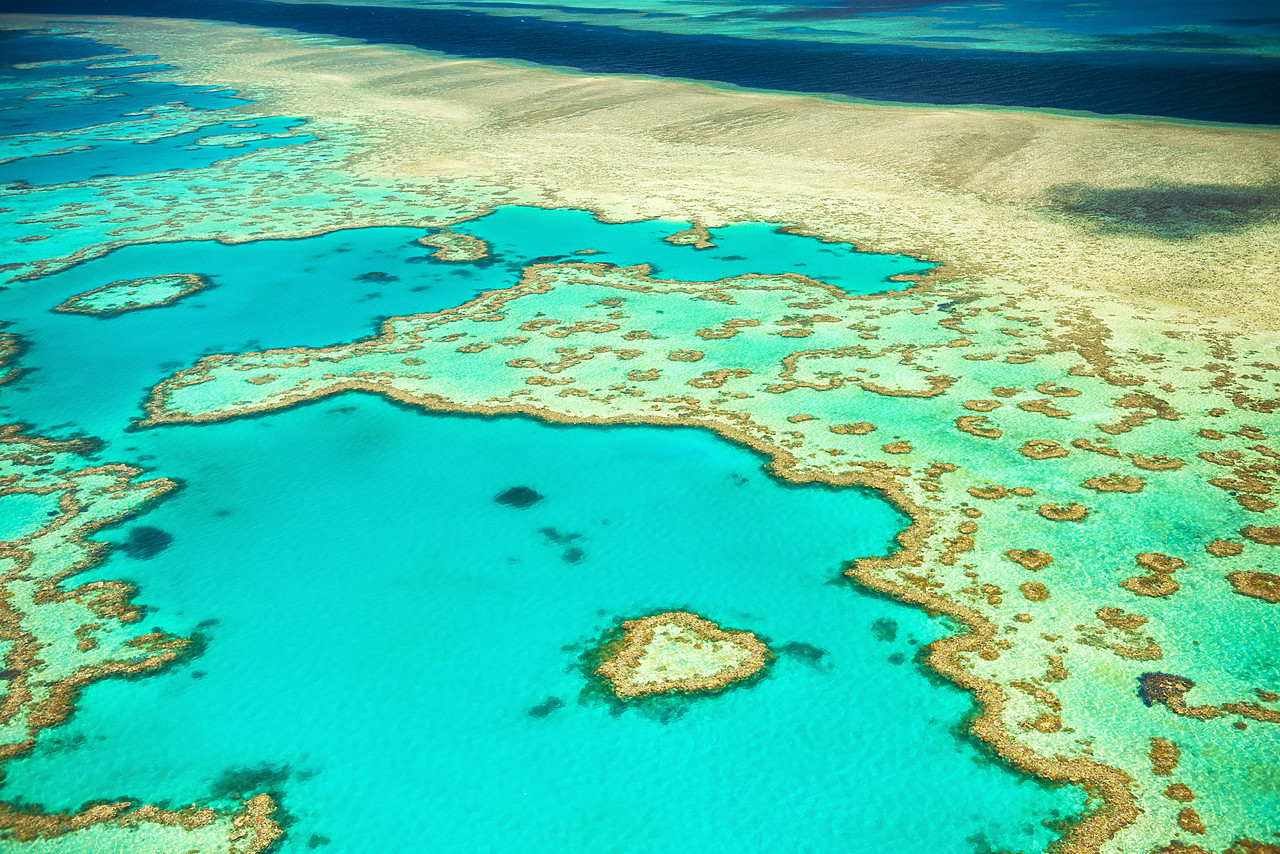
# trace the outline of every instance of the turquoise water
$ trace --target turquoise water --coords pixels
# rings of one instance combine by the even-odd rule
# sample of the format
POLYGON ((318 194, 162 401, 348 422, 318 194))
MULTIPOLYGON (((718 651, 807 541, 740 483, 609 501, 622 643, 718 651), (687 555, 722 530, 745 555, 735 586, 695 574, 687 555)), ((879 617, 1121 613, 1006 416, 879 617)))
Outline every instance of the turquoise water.
POLYGON ((0 496, 0 541, 18 539, 43 526, 50 516, 55 516, 60 514, 57 493, 46 495, 31 493, 11 493, 0 496))
POLYGON ((884 551, 900 521, 885 503, 859 492, 785 487, 762 474, 756 457, 702 432, 648 428, 563 428, 526 420, 428 416, 355 395, 265 418, 141 432, 112 443, 113 452, 148 458, 155 471, 182 479, 186 488, 138 521, 173 534, 173 546, 148 562, 117 554, 92 575, 140 583, 148 620, 182 632, 211 619, 206 653, 189 665, 142 680, 99 683, 86 690, 79 715, 10 767, 2 794, 62 809, 108 793, 184 802, 207 798, 227 769, 268 763, 286 770, 284 805, 299 818, 282 851, 302 851, 313 833, 333 839, 335 851, 391 850, 492 851, 662 851, 681 844, 768 851, 838 851, 853 837, 869 851, 970 852, 977 834, 997 848, 1040 851, 1052 836, 1037 819, 1079 805, 1072 791, 1052 792, 988 762, 953 731, 971 705, 966 694, 927 681, 910 657, 944 628, 919 613, 832 583, 844 558, 884 551), (762 683, 690 705, 675 721, 578 701, 585 685, 574 647, 600 634, 616 616, 685 607, 784 644, 797 641, 826 651, 818 665, 785 652, 762 683), (530 485, 547 498, 524 512, 494 503, 493 496, 513 485, 530 485), (572 564, 541 529, 574 535, 586 557, 572 564), (542 719, 528 713, 551 696, 566 704, 542 719))
POLYGON ((209 125, 190 132, 169 136, 153 142, 139 142, 132 140, 107 140, 86 151, 21 158, 0 164, 0 182, 21 182, 34 186, 57 184, 102 177, 143 174, 154 172, 203 168, 219 160, 261 149, 305 143, 315 138, 305 135, 265 138, 222 144, 217 139, 249 133, 268 135, 281 133, 304 123, 298 119, 275 118, 259 122, 226 122, 209 125), (136 149, 137 145, 145 145, 146 149, 136 149))
POLYGON ((229 246, 214 242, 184 242, 135 245, 0 295, 0 315, 13 322, 8 331, 20 333, 32 348, 26 364, 39 369, 21 378, 0 400, 0 418, 34 420, 42 430, 73 424, 93 435, 114 436, 140 413, 139 401, 154 384, 203 355, 264 347, 319 346, 373 333, 380 317, 451 306, 470 298, 479 290, 478 273, 429 259, 431 250, 412 242, 423 233, 416 229, 362 229, 294 241, 263 241, 229 246), (214 286, 161 310, 134 312, 109 319, 52 313, 48 310, 67 298, 117 280, 157 275, 157 271, 201 273, 214 286), (86 370, 91 362, 93 378, 87 383, 86 370), (314 298, 319 287, 324 289, 325 299, 314 298))
MULTIPOLYGON (((9 89, 0 105, 19 109, 0 113, 0 132, 7 134, 65 131, 88 127, 118 120, 122 117, 160 104, 182 102, 195 109, 214 110, 246 103, 245 99, 236 97, 226 92, 178 84, 128 80, 89 84, 82 90, 51 90, 44 81, 25 87, 9 89), (47 93, 55 97, 39 97, 47 93)), ((110 78, 111 70, 93 71, 93 78, 110 78)))
MULTIPOLYGON (((1078 792, 1046 789, 986 760, 958 731, 971 704, 967 694, 929 681, 912 659, 918 648, 947 629, 919 613, 836 582, 842 560, 886 551, 903 521, 884 501, 858 491, 786 486, 762 474, 760 459, 707 433, 674 429, 553 427, 532 420, 432 416, 356 394, 262 419, 125 432, 149 386, 202 353, 340 341, 369 332, 380 315, 441 308, 516 280, 507 263, 449 264, 412 241, 418 230, 379 227, 284 242, 140 244, 0 295, 0 312, 28 344, 25 375, 0 395, 3 419, 31 421, 39 430, 84 431, 108 440, 104 458, 139 461, 185 488, 135 523, 170 532, 174 544, 148 562, 117 553, 90 576, 138 583, 149 621, 173 631, 207 633, 209 648, 193 664, 143 680, 93 684, 73 722, 44 736, 32 757, 10 764, 2 796, 62 810, 112 792, 179 803, 211 799, 230 768, 273 766, 296 824, 281 850, 300 851, 314 833, 352 851, 374 833, 389 850, 411 850, 425 838, 441 851, 606 851, 625 838, 633 851, 657 851, 682 842, 782 851, 841 850, 852 833, 872 850, 969 852, 976 837, 999 849, 1042 850, 1054 835, 1039 820, 1079 811, 1078 792), (725 624, 825 651, 817 662, 786 652, 761 684, 697 703, 674 721, 579 701, 587 683, 577 664, 582 646, 620 619, 670 607, 695 610, 725 624), (215 286, 171 307, 103 319, 51 313, 47 308, 111 278, 134 278, 179 270, 207 274, 215 286), (527 484, 548 498, 525 512, 493 503, 496 493, 527 484), (566 704, 544 718, 527 713, 553 696, 566 704), (939 818, 928 832, 914 826, 921 805, 939 818), (586 554, 574 563, 566 542, 586 554)), ((516 222, 547 216, 549 246, 567 217, 581 219, 575 237, 622 260, 651 247, 670 273, 682 256, 720 276, 762 260, 729 260, 660 241, 673 224, 603 225, 582 214, 523 210, 516 222)), ((532 229, 504 236, 500 212, 473 227, 514 264, 532 229)), ((774 242, 829 249, 815 240, 779 235, 774 242)), ((124 543, 128 526, 106 536, 124 543)))
POLYGON ((29 344, 31 352, 24 364, 40 367, 19 380, 12 393, 0 397, 0 418, 32 420, 42 429, 78 428, 96 436, 109 436, 140 414, 138 403, 155 383, 206 354, 267 348, 328 345, 374 333, 381 318, 453 307, 485 291, 515 285, 525 267, 536 260, 574 260, 628 265, 649 262, 659 276, 695 281, 754 273, 799 272, 862 294, 896 286, 886 277, 903 272, 923 272, 929 265, 901 256, 860 254, 848 246, 778 232, 770 224, 750 223, 712 230, 716 248, 703 250, 666 243, 661 238, 685 227, 687 223, 651 222, 606 225, 581 211, 507 207, 455 229, 490 241, 496 255, 478 264, 443 263, 430 257, 434 250, 414 242, 425 232, 406 228, 353 229, 299 240, 273 240, 231 245, 202 241, 132 245, 0 296, 0 313, 29 344), (136 312, 109 319, 51 313, 47 310, 71 297, 115 281, 177 272, 202 274, 215 287, 160 311, 136 312), (85 388, 86 346, 92 353, 94 381, 85 388), (575 257, 571 252, 598 247, 599 254, 575 257))
POLYGON ((645 263, 653 266, 653 276, 688 281, 706 281, 746 274, 799 273, 862 295, 903 286, 887 282, 889 276, 922 273, 934 266, 906 256, 860 253, 847 243, 830 243, 780 232, 777 225, 766 223, 744 223, 711 230, 712 248, 698 250, 689 246, 666 243, 661 239, 685 228, 688 224, 654 221, 613 225, 605 232, 589 212, 510 206, 458 226, 453 230, 488 240, 496 261, 504 261, 515 271, 533 261, 568 261, 605 262, 623 266, 645 263), (599 253, 577 258, 572 254, 585 249, 599 253))
MULTIPOLYGON (((0 315, 25 342, 22 378, 0 390, 0 421, 27 421, 34 432, 101 436, 104 460, 137 463, 183 487, 144 516, 100 535, 121 544, 139 527, 161 528, 172 542, 145 561, 121 549, 80 579, 125 578, 138 585, 148 623, 208 640, 199 658, 141 679, 93 683, 69 723, 44 733, 30 756, 7 764, 0 797, 59 810, 118 795, 179 806, 275 790, 294 821, 278 850, 388 851, 653 852, 688 846, 773 852, 1043 850, 1055 835, 1042 821, 1079 813, 1079 791, 1046 788, 987 758, 961 732, 972 701, 959 689, 932 681, 913 658, 922 645, 954 628, 844 583, 841 562, 887 551, 904 521, 887 503, 863 491, 787 486, 764 474, 761 459, 706 432, 650 427, 562 427, 525 419, 430 415, 356 393, 285 412, 217 424, 130 430, 148 388, 206 353, 341 342, 372 332, 382 317, 442 309, 518 280, 524 265, 560 256, 622 264, 653 263, 657 275, 695 280, 754 273, 803 272, 861 294, 892 286, 886 277, 928 268, 915 259, 865 255, 754 223, 713 230, 717 248, 701 251, 661 241, 686 223, 601 224, 582 212, 506 207, 457 229, 489 240, 495 257, 472 265, 435 261, 413 228, 361 228, 293 241, 145 243, 0 292, 0 315), (592 698, 579 656, 618 619, 679 607, 764 636, 780 655, 762 681, 673 709, 617 709, 592 698), (104 319, 51 312, 69 297, 118 280, 182 272, 204 274, 214 286, 168 307, 104 319), (522 484, 546 497, 525 511, 494 503, 494 495, 522 484)), ((69 100, 71 113, 42 116, 49 129, 102 119, 113 100, 69 100)), ((24 498, 0 508, 9 524, 49 512, 42 502, 24 498)), ((176 93, 120 82, 129 109, 176 93)), ((122 169, 138 167, 148 146, 118 146, 122 169)), ((189 177, 176 172, 166 181, 179 193, 189 177)))

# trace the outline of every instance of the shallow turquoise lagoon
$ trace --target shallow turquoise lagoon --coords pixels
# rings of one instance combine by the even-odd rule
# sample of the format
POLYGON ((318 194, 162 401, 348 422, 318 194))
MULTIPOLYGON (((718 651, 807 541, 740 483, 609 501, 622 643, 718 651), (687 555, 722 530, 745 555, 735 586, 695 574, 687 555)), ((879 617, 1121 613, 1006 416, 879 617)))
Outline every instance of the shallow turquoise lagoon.
POLYGON ((426 232, 408 228, 352 229, 304 239, 260 241, 229 245, 206 240, 134 245, 0 294, 0 316, 29 343, 25 374, 0 400, 0 418, 31 420, 41 429, 74 427, 100 437, 112 436, 139 414, 140 402, 154 384, 206 354, 268 348, 327 345, 373 334, 381 318, 450 308, 486 291, 515 285, 529 264, 552 259, 621 264, 652 263, 658 276, 694 281, 757 273, 801 272, 859 294, 897 287, 887 276, 927 270, 928 264, 902 256, 857 253, 850 246, 782 233, 770 224, 749 223, 713 230, 717 248, 702 250, 665 243, 662 238, 688 225, 667 220, 605 225, 583 211, 506 207, 456 228, 489 241, 496 255, 478 263, 443 262, 430 257, 434 249, 415 243, 426 232), (48 310, 71 297, 117 281, 171 273, 198 273, 215 286, 166 308, 131 312, 109 319, 53 313, 48 310), (582 248, 599 248, 599 254, 573 255, 582 248))
MULTIPOLYGON (((783 486, 760 471, 760 459, 701 430, 557 427, 528 420, 425 415, 367 396, 352 395, 264 418, 137 432, 110 449, 184 481, 185 489, 136 522, 172 533, 172 546, 146 562, 118 552, 91 576, 138 582, 148 621, 178 631, 204 630, 210 643, 200 659, 142 680, 99 683, 87 690, 75 719, 43 737, 33 756, 12 764, 2 794, 58 809, 117 794, 187 803, 226 789, 228 770, 272 764, 294 824, 282 851, 304 851, 313 834, 331 839, 337 851, 478 851, 661 851, 688 844, 718 850, 843 851, 970 852, 981 842, 1001 850, 1042 850, 1052 835, 1038 820, 1079 808, 1074 790, 1050 791, 990 762, 955 731, 971 704, 966 694, 927 680, 911 656, 945 628, 915 610, 865 595, 837 580, 844 558, 884 552, 902 521, 883 501, 857 491, 783 486), (751 687, 693 702, 674 720, 581 700, 586 681, 578 666, 579 648, 621 617, 683 607, 762 634, 782 653, 767 678, 751 687), (547 497, 523 512, 494 502, 497 492, 526 484, 547 497), (553 696, 566 705, 541 718, 529 711, 553 696), (817 660, 785 651, 790 642, 824 651, 817 660), (584 555, 565 555, 567 537, 584 555)), ((129 525, 107 535, 123 542, 129 525)))
MULTIPOLYGON (((52 276, 0 293, 0 314, 29 345, 23 378, 0 395, 0 418, 31 420, 42 429, 73 425, 99 437, 115 436, 140 414, 140 401, 154 384, 203 355, 266 347, 323 346, 374 333, 379 318, 452 306, 471 298, 481 289, 480 270, 447 265, 430 258, 431 250, 412 242, 424 233, 420 229, 382 228, 346 231, 300 240, 279 240, 230 245, 209 241, 133 245, 52 276), (49 311, 67 298, 119 280, 182 272, 206 275, 213 286, 168 307, 130 312, 107 319, 49 311)), ((490 287, 505 287, 516 280, 508 276, 490 279, 490 287)))
POLYGON ((608 226, 607 230, 587 211, 508 206, 457 226, 453 230, 488 240, 495 260, 508 263, 513 269, 535 260, 547 262, 605 262, 621 266, 650 264, 656 277, 689 281, 707 281, 748 274, 799 273, 836 286, 856 295, 906 287, 888 280, 890 276, 924 273, 934 265, 906 256, 863 253, 846 243, 825 243, 819 240, 782 232, 775 223, 744 223, 711 230, 712 248, 698 250, 690 246, 667 243, 663 238, 688 227, 688 223, 657 220, 608 226), (575 255, 582 250, 594 250, 594 255, 575 255))
POLYGON ((127 139, 99 141, 89 150, 20 158, 0 164, 0 182, 20 182, 33 186, 40 186, 76 182, 95 178, 145 174, 164 171, 204 168, 220 160, 258 150, 305 143, 315 138, 307 135, 273 136, 303 124, 301 119, 274 118, 257 122, 225 122, 213 124, 185 133, 172 135, 150 142, 141 142, 127 139), (260 138, 240 140, 242 134, 264 135, 260 138))
MULTIPOLYGON (((18 108, 0 113, 0 134, 70 131, 116 121, 125 116, 160 104, 182 102, 195 109, 215 110, 249 102, 226 92, 179 84, 129 80, 102 83, 95 79, 83 91, 52 88, 43 80, 34 82, 25 88, 10 90, 0 105, 18 108), (53 97, 40 97, 47 92, 53 97)), ((109 72, 94 72, 94 78, 109 76, 109 72)), ((6 69, 0 69, 0 78, 7 76, 6 69)), ((72 136, 69 146, 76 144, 72 136)))
MULTIPOLYGON (((124 544, 135 527, 160 527, 173 543, 148 561, 121 549, 88 576, 137 582, 149 622, 175 632, 203 632, 210 641, 201 658, 145 679, 94 684, 71 723, 45 734, 31 757, 10 764, 1 796, 63 810, 101 797, 129 796, 178 804, 273 788, 296 819, 281 850, 300 852, 328 838, 339 851, 385 850, 494 851, 658 851, 686 844, 774 851, 842 851, 853 838, 868 851, 1042 850, 1055 835, 1041 820, 1079 813, 1079 791, 1046 788, 986 758, 961 732, 970 697, 927 678, 913 656, 948 628, 912 609, 864 594, 840 579, 842 561, 888 551, 904 520, 882 500, 860 491, 787 486, 763 474, 759 457, 700 430, 558 427, 531 420, 431 415, 355 394, 263 418, 127 432, 148 387, 205 352, 339 342, 371 332, 379 316, 457 305, 481 290, 513 284, 534 247, 555 244, 565 215, 522 208, 516 222, 546 217, 546 242, 526 231, 508 240, 498 214, 483 221, 502 258, 474 265, 436 261, 413 229, 367 228, 289 242, 140 244, 0 294, 0 312, 28 344, 22 379, 0 392, 3 419, 31 421, 37 430, 82 431, 108 440, 102 459, 136 461, 185 485, 154 511, 103 536, 124 544), (591 701, 579 656, 615 620, 677 607, 765 636, 781 656, 762 682, 662 714, 591 701), (68 296, 117 280, 171 272, 201 272, 215 286, 169 307, 101 319, 50 312, 68 296), (517 484, 535 488, 547 498, 524 512, 496 503, 493 496, 517 484)), ((573 212, 582 242, 628 263, 653 247, 667 273, 713 278, 768 264, 661 242, 680 223, 602 224, 573 212)), ((884 256, 869 256, 869 288, 901 264, 884 256)), ((776 234, 776 241, 825 252, 828 244, 776 234)))
POLYGON ((26 536, 42 527, 50 517, 60 514, 58 494, 12 493, 0 496, 0 541, 11 541, 26 536))

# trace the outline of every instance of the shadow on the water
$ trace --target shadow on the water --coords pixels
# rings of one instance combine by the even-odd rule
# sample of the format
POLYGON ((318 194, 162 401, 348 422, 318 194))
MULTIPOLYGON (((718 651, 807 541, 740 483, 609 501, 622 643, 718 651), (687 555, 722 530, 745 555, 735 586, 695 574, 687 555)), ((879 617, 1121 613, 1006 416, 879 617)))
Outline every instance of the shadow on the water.
POLYGON ((300 781, 305 781, 316 775, 314 770, 295 770, 289 764, 264 762, 253 766, 233 766, 226 769, 212 780, 210 788, 210 801, 220 804, 239 803, 259 794, 267 794, 274 800, 276 807, 272 816, 286 834, 298 822, 298 816, 290 811, 285 802, 288 795, 288 785, 291 778, 300 781))
POLYGON ((1106 189, 1080 184, 1062 184, 1048 189, 1047 200, 1050 207, 1084 222, 1090 230, 1103 235, 1142 235, 1167 240, 1183 240, 1206 234, 1222 234, 1239 232, 1280 216, 1280 180, 1272 183, 1247 186, 1233 185, 1154 183, 1144 187, 1106 189))
POLYGON ((1183 30, 1166 32, 1121 33, 1099 36, 1099 40, 1108 45, 1120 48, 1189 49, 1214 50, 1246 49, 1250 44, 1250 40, 1223 33, 1217 33, 1183 30))
POLYGON ((119 548, 131 558, 139 560, 148 560, 153 558, 170 546, 173 540, 172 534, 153 526, 140 526, 131 530, 126 540, 118 544, 119 548))
POLYGON ((255 766, 235 766, 228 768, 215 778, 211 786, 212 797, 218 800, 239 801, 262 792, 280 793, 293 771, 288 765, 281 764, 262 763, 255 766))

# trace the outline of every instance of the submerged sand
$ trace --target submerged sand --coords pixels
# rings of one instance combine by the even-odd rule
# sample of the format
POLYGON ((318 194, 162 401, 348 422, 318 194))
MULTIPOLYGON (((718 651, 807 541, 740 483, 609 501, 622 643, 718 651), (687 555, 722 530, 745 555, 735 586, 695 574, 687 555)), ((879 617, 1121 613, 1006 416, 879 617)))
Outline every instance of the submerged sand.
POLYGON ((102 25, 101 37, 180 65, 180 80, 234 87, 260 100, 266 112, 356 121, 377 142, 343 165, 355 174, 409 179, 447 175, 482 177, 555 206, 584 206, 611 220, 669 217, 713 226, 735 221, 779 221, 874 251, 929 256, 961 276, 1008 279, 1061 296, 1088 302, 1093 310, 1119 319, 1135 312, 1237 329, 1276 329, 1280 260, 1280 133, 1268 128, 1058 114, 1028 110, 887 106, 763 92, 735 91, 687 81, 578 74, 497 61, 459 60, 409 49, 289 37, 289 33, 185 21, 148 19, 102 25))

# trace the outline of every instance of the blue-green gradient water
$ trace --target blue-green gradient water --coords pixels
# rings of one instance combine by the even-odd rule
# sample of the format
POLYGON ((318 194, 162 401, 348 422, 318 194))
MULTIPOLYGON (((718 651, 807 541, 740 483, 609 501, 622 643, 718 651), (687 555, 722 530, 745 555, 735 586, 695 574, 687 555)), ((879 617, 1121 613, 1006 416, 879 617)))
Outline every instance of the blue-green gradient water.
MULTIPOLYGON (((144 516, 100 535, 123 545, 139 527, 159 528, 173 539, 149 559, 123 547, 78 580, 121 577, 137 584, 148 623, 208 640, 200 657, 144 678, 92 683, 71 721, 42 735, 30 756, 6 765, 0 798, 61 810, 120 796, 177 805, 274 790, 292 818, 280 852, 657 852, 680 848, 785 852, 906 852, 1043 851, 1056 835, 1051 822, 1080 812, 1079 791, 1047 788, 986 757, 962 732, 971 697, 930 678, 914 658, 921 646, 955 628, 850 586, 839 575, 844 560, 887 552, 905 520, 872 493, 786 485, 763 473, 761 458, 703 431, 674 428, 553 426, 533 420, 428 414, 357 393, 270 415, 214 424, 130 430, 149 387, 205 353, 340 342, 373 332, 380 317, 452 307, 489 288, 511 286, 531 261, 596 249, 584 260, 652 264, 659 276, 693 279, 794 270, 864 293, 892 286, 887 276, 926 269, 916 260, 865 254, 754 224, 713 231, 717 249, 700 251, 661 241, 686 223, 601 224, 582 212, 507 208, 458 228, 490 242, 495 257, 475 265, 435 261, 415 229, 357 229, 288 242, 140 244, 0 293, 0 315, 26 344, 20 380, 0 390, 0 421, 26 421, 36 433, 88 433, 106 441, 101 460, 135 462, 184 486, 144 516), (780 656, 762 681, 659 714, 593 700, 580 655, 619 619, 679 607, 764 636, 780 656), (204 274, 214 286, 167 307, 100 319, 50 311, 69 297, 116 280, 178 272, 204 274), (524 511, 493 501, 511 486, 530 486, 546 498, 524 511)), ((35 519, 47 507, 20 499, 6 519, 35 519)))

